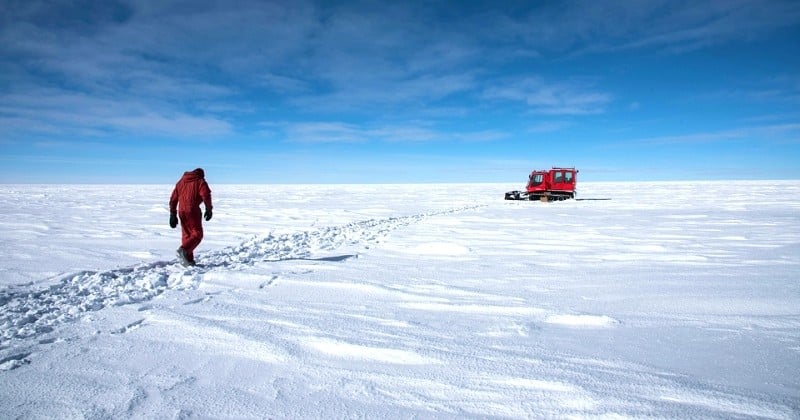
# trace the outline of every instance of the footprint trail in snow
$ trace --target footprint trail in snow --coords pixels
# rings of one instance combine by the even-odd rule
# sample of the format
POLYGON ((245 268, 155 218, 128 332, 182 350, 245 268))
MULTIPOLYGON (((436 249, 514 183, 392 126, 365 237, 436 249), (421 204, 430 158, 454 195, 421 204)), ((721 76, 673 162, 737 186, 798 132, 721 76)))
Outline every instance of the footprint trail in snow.
POLYGON ((181 290, 196 287, 206 272, 218 268, 233 269, 262 262, 307 258, 317 251, 329 251, 347 245, 360 245, 376 241, 393 230, 418 222, 428 217, 457 213, 477 208, 482 206, 470 206, 427 213, 355 222, 340 226, 326 227, 309 231, 252 238, 238 245, 203 254, 203 264, 192 268, 185 268, 174 262, 158 262, 99 272, 86 271, 60 276, 55 284, 38 291, 32 291, 25 288, 30 286, 12 287, 0 292, 0 348, 6 347, 9 341, 16 339, 24 339, 51 332, 56 326, 75 319, 85 312, 99 310, 105 307, 143 302, 147 301, 169 289, 181 290))

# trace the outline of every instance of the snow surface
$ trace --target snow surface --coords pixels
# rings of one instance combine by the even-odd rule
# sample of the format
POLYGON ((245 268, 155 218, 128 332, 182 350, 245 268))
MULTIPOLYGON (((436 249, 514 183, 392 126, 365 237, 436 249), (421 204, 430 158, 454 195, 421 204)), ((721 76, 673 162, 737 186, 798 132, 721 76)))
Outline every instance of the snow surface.
POLYGON ((614 198, 609 201, 507 202, 502 193, 519 185, 213 186, 216 213, 197 252, 198 267, 186 269, 174 263, 180 232, 167 227, 170 186, 0 186, 0 418, 501 418, 800 418, 800 181, 581 184, 579 197, 614 198))

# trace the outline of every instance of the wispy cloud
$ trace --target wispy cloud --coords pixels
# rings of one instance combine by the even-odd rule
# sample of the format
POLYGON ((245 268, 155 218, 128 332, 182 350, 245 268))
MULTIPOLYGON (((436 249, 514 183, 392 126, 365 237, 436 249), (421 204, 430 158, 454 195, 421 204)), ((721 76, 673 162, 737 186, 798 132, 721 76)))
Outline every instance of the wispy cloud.
POLYGON ((227 136, 233 133, 233 128, 230 123, 217 117, 189 114, 150 102, 143 102, 114 97, 104 98, 59 90, 44 89, 22 94, 0 95, 0 120, 2 127, 0 132, 12 138, 17 133, 58 134, 62 136, 79 136, 98 137, 120 132, 142 136, 175 136, 180 138, 213 137, 227 136))
POLYGON ((279 132, 287 141, 301 143, 364 143, 369 142, 402 143, 445 142, 485 142, 494 141, 508 137, 510 133, 494 130, 468 131, 444 131, 421 126, 406 125, 402 126, 382 125, 378 128, 370 128, 359 125, 340 122, 305 122, 286 124, 281 127, 274 127, 264 134, 274 138, 279 132))
POLYGON ((585 82, 548 82, 538 78, 524 78, 524 79, 504 81, 486 89, 483 93, 483 97, 494 100, 504 100, 522 102, 534 113, 554 115, 581 115, 602 113, 607 105, 613 100, 612 95, 589 87, 585 82))
POLYGON ((559 131, 573 124, 567 121, 545 121, 534 124, 527 128, 526 132, 533 133, 547 133, 559 131))
POLYGON ((264 73, 261 77, 264 85, 268 90, 283 93, 308 93, 311 88, 307 82, 299 78, 270 73, 264 73))
POLYGON ((195 138, 199 137, 208 138, 229 136, 232 132, 232 128, 230 124, 215 118, 205 118, 182 114, 168 116, 157 114, 148 114, 110 118, 106 120, 112 127, 134 133, 140 130, 144 133, 165 136, 175 136, 183 138, 195 138))
POLYGON ((335 122, 316 122, 310 123, 292 124, 284 129, 286 139, 291 142, 304 143, 360 143, 368 141, 371 139, 370 133, 354 125, 335 122))
POLYGON ((793 143, 800 143, 800 124, 796 123, 787 123, 785 124, 778 124, 746 127, 724 130, 676 135, 649 137, 636 139, 625 143, 633 143, 657 145, 696 144, 738 141, 771 142, 778 141, 789 141, 793 143))
POLYGON ((745 101, 748 103, 779 103, 800 104, 800 75, 779 75, 763 80, 738 80, 734 87, 702 94, 697 96, 702 100, 719 101, 745 101))
POLYGON ((571 1, 554 3, 512 16, 501 14, 494 15, 493 19, 504 24, 502 35, 508 38, 515 36, 521 39, 534 50, 558 51, 582 54, 626 50, 639 50, 648 48, 675 53, 680 53, 734 41, 745 41, 763 38, 777 30, 794 27, 800 23, 800 4, 792 0, 761 1, 757 0, 739 0, 698 2, 683 0, 653 0, 641 1, 611 0, 598 2, 571 1))

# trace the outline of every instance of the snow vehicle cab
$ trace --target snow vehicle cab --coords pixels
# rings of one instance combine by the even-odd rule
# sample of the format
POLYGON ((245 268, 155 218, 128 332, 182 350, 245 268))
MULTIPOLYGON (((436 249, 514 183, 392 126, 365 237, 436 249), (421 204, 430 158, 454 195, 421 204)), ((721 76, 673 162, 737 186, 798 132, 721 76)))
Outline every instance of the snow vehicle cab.
POLYGON ((510 191, 505 194, 505 200, 530 200, 553 201, 559 201, 575 197, 578 170, 574 168, 557 168, 555 167, 547 171, 537 170, 532 171, 525 191, 510 191))

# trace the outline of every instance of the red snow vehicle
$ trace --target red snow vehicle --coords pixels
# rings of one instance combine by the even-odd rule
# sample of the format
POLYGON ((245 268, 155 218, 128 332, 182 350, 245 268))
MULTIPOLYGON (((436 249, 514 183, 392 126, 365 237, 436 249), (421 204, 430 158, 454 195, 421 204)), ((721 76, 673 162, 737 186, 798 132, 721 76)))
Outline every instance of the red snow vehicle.
POLYGON ((559 201, 574 198, 576 193, 576 186, 578 169, 572 168, 553 168, 546 171, 535 170, 531 172, 527 186, 525 191, 510 191, 505 194, 505 200, 526 200, 559 201))

